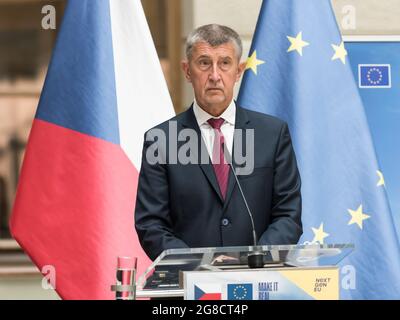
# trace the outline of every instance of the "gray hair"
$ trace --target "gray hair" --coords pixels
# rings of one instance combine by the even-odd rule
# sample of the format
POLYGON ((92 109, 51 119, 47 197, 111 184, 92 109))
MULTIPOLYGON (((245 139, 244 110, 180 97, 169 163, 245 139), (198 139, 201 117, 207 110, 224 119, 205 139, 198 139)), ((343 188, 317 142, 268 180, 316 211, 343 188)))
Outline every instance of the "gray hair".
POLYGON ((238 59, 240 60, 242 53, 242 42, 237 32, 230 28, 226 26, 215 24, 207 24, 199 27, 190 33, 187 38, 186 43, 185 50, 187 59, 190 59, 194 45, 199 42, 205 42, 214 47, 230 42, 232 42, 235 46, 238 59))

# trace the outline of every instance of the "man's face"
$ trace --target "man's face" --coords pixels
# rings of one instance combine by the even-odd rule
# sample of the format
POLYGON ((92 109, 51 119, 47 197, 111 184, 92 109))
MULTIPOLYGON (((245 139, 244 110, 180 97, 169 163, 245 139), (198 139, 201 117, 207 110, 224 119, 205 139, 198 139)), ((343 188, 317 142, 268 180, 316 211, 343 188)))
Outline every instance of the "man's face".
POLYGON ((182 67, 184 71, 186 79, 192 84, 196 100, 201 107, 206 111, 212 114, 219 113, 218 115, 224 111, 232 100, 233 96, 234 85, 239 80, 246 63, 239 63, 234 44, 230 42, 214 47, 204 42, 198 42, 193 46, 191 58, 187 61, 182 61, 182 67))

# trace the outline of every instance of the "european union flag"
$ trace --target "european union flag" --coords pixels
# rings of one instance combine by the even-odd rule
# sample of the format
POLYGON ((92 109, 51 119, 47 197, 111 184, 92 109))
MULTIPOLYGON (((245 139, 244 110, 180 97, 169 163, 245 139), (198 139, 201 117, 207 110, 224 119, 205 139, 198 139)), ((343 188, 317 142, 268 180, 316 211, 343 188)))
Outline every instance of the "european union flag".
POLYGON ((374 65, 370 64, 358 64, 359 74, 359 88, 390 88, 391 84, 390 65, 388 64, 378 64, 374 65))
POLYGON ((228 300, 253 300, 253 285, 251 284, 228 284, 228 292, 227 290, 228 296, 228 300))
POLYGON ((379 169, 363 107, 354 78, 350 69, 346 50, 336 23, 329 0, 311 1, 307 0, 263 1, 237 103, 246 108, 276 116, 286 121, 289 125, 302 179, 303 213, 304 233, 300 241, 304 243, 355 243, 355 252, 341 262, 341 299, 384 299, 400 297, 400 250, 385 192, 383 175, 379 169))

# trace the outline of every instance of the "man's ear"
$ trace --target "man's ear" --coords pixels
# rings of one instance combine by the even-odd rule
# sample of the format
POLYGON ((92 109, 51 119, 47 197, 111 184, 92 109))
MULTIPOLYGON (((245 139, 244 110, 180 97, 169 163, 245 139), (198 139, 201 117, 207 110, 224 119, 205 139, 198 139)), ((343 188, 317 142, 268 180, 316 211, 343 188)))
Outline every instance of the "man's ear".
POLYGON ((236 81, 238 81, 240 78, 245 69, 247 63, 245 62, 241 62, 240 64, 239 62, 237 77, 236 81))
POLYGON ((182 60, 181 62, 181 66, 184 73, 184 75, 188 82, 191 82, 191 80, 189 64, 188 60, 182 60))

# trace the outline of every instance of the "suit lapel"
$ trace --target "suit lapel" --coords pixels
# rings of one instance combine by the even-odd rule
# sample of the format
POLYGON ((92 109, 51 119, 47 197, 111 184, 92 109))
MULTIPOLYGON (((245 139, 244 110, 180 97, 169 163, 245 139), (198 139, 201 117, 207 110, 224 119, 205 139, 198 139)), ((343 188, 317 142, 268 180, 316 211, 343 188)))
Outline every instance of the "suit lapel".
POLYGON ((187 111, 182 114, 181 122, 184 127, 190 128, 195 130, 199 139, 200 143, 198 145, 198 162, 200 167, 210 184, 213 190, 214 190, 221 202, 225 202, 220 191, 219 185, 212 165, 210 157, 208 155, 207 148, 203 140, 200 129, 196 120, 193 110, 193 104, 187 111), (202 163, 201 158, 202 152, 206 154, 205 159, 208 159, 207 163, 202 163))
MULTIPOLYGON (((236 105, 236 112, 235 129, 239 129, 245 130, 248 122, 249 122, 247 115, 243 109, 236 105)), ((230 170, 229 174, 227 191, 226 198, 224 202, 223 211, 227 208, 233 192, 236 182, 235 178, 233 175, 232 170, 230 170)), ((236 134, 236 130, 235 131, 232 149, 231 159, 233 168, 235 169, 238 167, 235 161, 235 157, 234 156, 235 152, 234 147, 235 149, 235 139, 241 138, 236 134)), ((246 138, 242 131, 242 147, 244 150, 246 146, 245 143, 246 138)))

